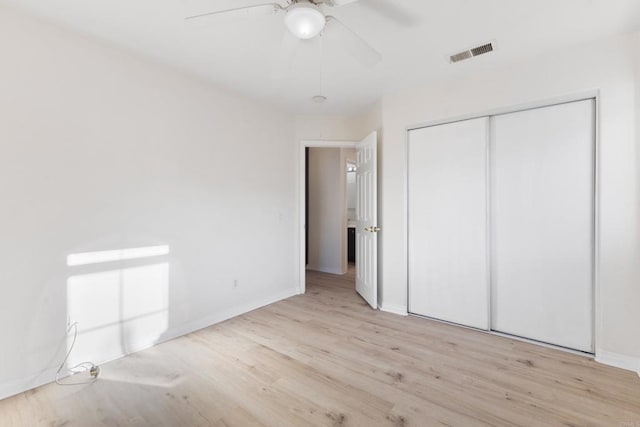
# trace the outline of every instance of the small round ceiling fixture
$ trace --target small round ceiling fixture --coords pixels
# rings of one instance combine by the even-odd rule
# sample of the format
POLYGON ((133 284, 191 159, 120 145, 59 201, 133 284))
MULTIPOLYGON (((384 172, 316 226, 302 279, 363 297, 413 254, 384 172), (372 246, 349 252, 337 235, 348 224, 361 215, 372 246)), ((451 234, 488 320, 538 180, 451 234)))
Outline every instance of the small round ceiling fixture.
POLYGON ((294 4, 288 7, 284 20, 289 31, 296 37, 300 39, 310 39, 318 35, 324 28, 326 24, 326 19, 319 7, 311 3, 306 1, 294 4))
POLYGON ((312 99, 314 102, 320 104, 320 103, 324 103, 327 99, 327 97, 322 95, 315 95, 317 96, 313 96, 312 99))

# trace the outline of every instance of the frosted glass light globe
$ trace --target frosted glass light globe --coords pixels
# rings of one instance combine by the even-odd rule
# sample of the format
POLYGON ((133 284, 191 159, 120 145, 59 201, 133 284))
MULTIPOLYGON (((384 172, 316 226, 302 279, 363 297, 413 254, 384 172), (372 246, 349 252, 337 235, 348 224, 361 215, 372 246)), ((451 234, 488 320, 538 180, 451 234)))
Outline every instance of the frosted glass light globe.
POLYGON ((305 2, 294 4, 288 8, 285 17, 285 23, 290 32, 296 37, 300 39, 310 39, 318 35, 324 29, 326 22, 326 18, 318 6, 305 2))

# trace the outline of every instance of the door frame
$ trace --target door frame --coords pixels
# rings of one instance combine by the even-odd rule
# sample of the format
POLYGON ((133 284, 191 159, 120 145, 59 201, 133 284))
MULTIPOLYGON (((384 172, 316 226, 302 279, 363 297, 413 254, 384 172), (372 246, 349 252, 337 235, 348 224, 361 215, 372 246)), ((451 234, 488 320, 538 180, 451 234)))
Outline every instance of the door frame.
MULTIPOLYGON (((416 315, 409 312, 410 287, 409 282, 409 231, 408 227, 409 205, 408 195, 409 183, 409 143, 410 131, 433 126, 484 117, 488 117, 547 107, 561 104, 593 99, 595 103, 594 131, 593 200, 592 256, 593 258, 592 273, 593 313, 592 317, 593 331, 593 345, 594 353, 586 353, 525 338, 505 334, 491 330, 473 329, 482 332, 545 346, 583 355, 591 356, 599 359, 602 352, 598 345, 601 341, 602 312, 600 304, 600 221, 601 204, 600 187, 601 178, 600 173, 600 151, 601 141, 600 114, 601 97, 600 89, 593 89, 585 91, 497 108, 409 125, 405 127, 404 189, 405 193, 404 214, 404 239, 405 257, 404 261, 406 284, 406 308, 410 315, 416 315)), ((489 223, 491 213, 487 204, 487 218, 489 223)), ((491 272, 491 266, 488 261, 489 275, 491 272)), ((433 319, 440 322, 451 323, 437 319, 433 319)), ((487 179, 491 172, 487 169, 487 179)), ((488 308, 491 312, 491 300, 488 308)), ((486 197, 491 197, 489 191, 486 197)))
POLYGON ((299 196, 298 204, 299 208, 298 228, 300 237, 299 240, 299 261, 298 265, 299 271, 299 294, 304 294, 306 291, 306 225, 306 188, 305 184, 306 178, 306 169, 305 148, 355 148, 359 141, 335 140, 328 140, 310 139, 308 140, 301 140, 298 146, 298 174, 299 196))

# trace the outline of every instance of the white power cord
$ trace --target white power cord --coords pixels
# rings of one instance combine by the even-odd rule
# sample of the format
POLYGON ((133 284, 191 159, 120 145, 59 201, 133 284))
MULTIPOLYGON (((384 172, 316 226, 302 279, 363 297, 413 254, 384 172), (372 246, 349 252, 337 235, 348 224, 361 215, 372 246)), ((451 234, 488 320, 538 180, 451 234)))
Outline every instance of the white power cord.
POLYGON ((69 368, 65 368, 65 366, 75 345, 78 333, 77 321, 68 326, 70 327, 67 330, 67 336, 73 328, 74 334, 72 343, 68 350, 64 359, 56 373, 55 380, 57 384, 66 386, 71 385, 76 385, 87 384, 95 382, 100 372, 100 367, 90 362, 83 362, 69 368), (60 376, 62 372, 70 376, 87 371, 90 373, 91 379, 86 381, 76 382, 66 382, 64 383, 60 381, 60 376))

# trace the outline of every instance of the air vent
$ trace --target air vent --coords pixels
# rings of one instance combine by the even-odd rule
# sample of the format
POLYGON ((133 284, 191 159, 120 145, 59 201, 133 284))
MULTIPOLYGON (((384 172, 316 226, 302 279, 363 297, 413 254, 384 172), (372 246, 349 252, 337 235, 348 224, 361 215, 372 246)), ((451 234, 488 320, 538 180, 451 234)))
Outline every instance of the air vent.
POLYGON ((493 51, 493 47, 492 43, 490 43, 471 49, 472 56, 476 56, 488 53, 493 51))
POLYGON ((494 51, 494 43, 489 43, 476 47, 454 54, 450 56, 450 62, 455 63, 477 56, 485 54, 494 51))
POLYGON ((473 56, 472 52, 469 50, 452 55, 449 60, 453 63, 454 63, 467 59, 472 58, 473 56))

